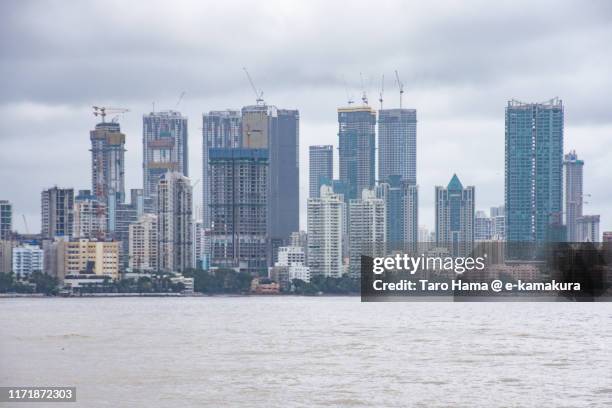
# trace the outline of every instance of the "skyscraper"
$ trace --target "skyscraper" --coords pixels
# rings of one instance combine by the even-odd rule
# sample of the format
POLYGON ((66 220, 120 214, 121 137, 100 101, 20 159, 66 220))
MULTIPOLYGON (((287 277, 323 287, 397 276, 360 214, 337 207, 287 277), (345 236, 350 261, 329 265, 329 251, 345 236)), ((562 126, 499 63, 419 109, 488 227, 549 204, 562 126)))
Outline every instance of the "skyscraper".
MULTIPOLYGON (((513 100, 508 102, 505 112, 505 198, 506 220, 506 238, 508 242, 531 243, 542 243, 548 241, 553 227, 561 224, 562 202, 563 131, 564 125, 564 112, 561 99, 555 98, 543 103, 524 103, 513 100)), ((517 258, 510 250, 507 255, 511 258, 517 258)))
POLYGON ((309 197, 319 197, 320 191, 320 186, 327 180, 333 180, 333 145, 314 145, 309 147, 309 197))
POLYGON ((268 146, 269 152, 268 217, 271 261, 277 260, 277 247, 289 244, 291 233, 299 229, 299 196, 300 192, 299 183, 299 114, 298 110, 278 109, 276 113, 276 120, 273 120, 268 146))
POLYGON ((203 144, 202 161, 203 165, 202 184, 203 198, 202 219, 204 228, 210 228, 211 223, 210 206, 210 180, 209 149, 214 148, 240 148, 242 143, 241 112, 233 110, 226 110, 224 111, 212 111, 207 114, 203 114, 203 126, 202 130, 203 138, 203 144))
POLYGON ((239 267, 252 274, 263 274, 267 267, 267 235, 268 149, 249 149, 245 148, 235 149, 211 148, 209 154, 211 197, 210 201, 211 219, 211 266, 239 267))
POLYGON ((356 277, 360 276, 361 270, 361 255, 374 257, 386 255, 386 211, 385 200, 378 198, 373 190, 363 189, 360 199, 352 199, 349 203, 349 224, 348 228, 349 250, 349 272, 351 276, 356 277))
POLYGON ((0 200, 0 240, 10 240, 12 233, 12 205, 9 201, 5 200, 0 200))
POLYGON ((157 267, 162 271, 180 272, 193 267, 192 262, 193 229, 192 224, 192 189, 189 179, 178 172, 167 172, 158 182, 157 193, 158 241, 159 239, 157 267))
POLYGON ((567 240, 570 242, 581 242, 577 226, 577 219, 582 217, 583 197, 583 170, 584 162, 579 160, 575 151, 571 151, 570 153, 565 155, 564 163, 565 169, 565 209, 567 233, 567 240))
POLYGON ((338 108, 339 138, 339 155, 340 181, 345 182, 348 187, 348 195, 347 200, 360 198, 362 189, 373 189, 375 182, 375 135, 376 113, 369 105, 368 106, 338 108))
POLYGON ((307 261, 311 276, 341 277, 343 273, 343 265, 342 261, 344 230, 346 206, 341 194, 334 193, 331 186, 322 185, 319 197, 310 197, 307 202, 307 261))
POLYGON ((378 180, 383 181, 388 180, 389 176, 398 175, 410 184, 416 184, 417 180, 416 175, 416 141, 417 121, 415 109, 381 109, 379 112, 378 125, 378 180))
MULTIPOLYGON (((178 172, 187 177, 188 173, 188 120, 178 112, 170 110, 169 111, 153 112, 143 116, 143 176, 144 196, 151 199, 150 203, 156 203, 156 188, 161 177, 168 172, 178 172)), ((153 211, 149 207, 147 211, 153 211)))
POLYGON ((125 135, 121 133, 119 123, 113 122, 101 122, 96 125, 94 130, 90 131, 92 167, 91 173, 92 177, 92 192, 100 201, 106 204, 109 210, 114 208, 114 204, 123 202, 125 198, 125 183, 124 179, 125 165, 124 159, 125 151, 125 135))
POLYGON ((436 213, 436 244, 440 247, 446 247, 451 255, 457 257, 462 257, 469 256, 473 249, 474 235, 475 189, 472 185, 464 188, 455 173, 446 188, 439 186, 435 187, 436 201, 435 209, 436 213))
POLYGON ((269 166, 268 171, 267 213, 269 247, 268 249, 270 262, 274 260, 278 247, 287 244, 291 233, 299 228, 299 114, 298 110, 279 109, 274 106, 264 105, 255 105, 242 107, 242 147, 249 148, 268 149, 269 166))
POLYGON ((71 237, 73 232, 74 189, 65 189, 54 187, 41 192, 41 231, 43 239, 53 239, 57 236, 71 237))

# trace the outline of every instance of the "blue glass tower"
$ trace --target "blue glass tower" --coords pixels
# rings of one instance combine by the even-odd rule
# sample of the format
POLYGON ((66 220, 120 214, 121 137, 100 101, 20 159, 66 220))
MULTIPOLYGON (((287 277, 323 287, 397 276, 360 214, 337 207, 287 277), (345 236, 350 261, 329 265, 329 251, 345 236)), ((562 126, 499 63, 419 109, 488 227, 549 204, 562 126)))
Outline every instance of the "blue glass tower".
POLYGON ((346 200, 361 198, 362 189, 370 189, 374 187, 375 181, 375 136, 376 112, 369 106, 338 108, 339 136, 339 156, 340 180, 348 185, 348 196, 346 200))
POLYGON ((505 197, 506 219, 506 238, 508 242, 540 244, 549 241, 559 241, 557 231, 562 231, 562 188, 564 112, 561 99, 555 98, 543 103, 524 103, 513 100, 508 102, 505 113, 505 197))

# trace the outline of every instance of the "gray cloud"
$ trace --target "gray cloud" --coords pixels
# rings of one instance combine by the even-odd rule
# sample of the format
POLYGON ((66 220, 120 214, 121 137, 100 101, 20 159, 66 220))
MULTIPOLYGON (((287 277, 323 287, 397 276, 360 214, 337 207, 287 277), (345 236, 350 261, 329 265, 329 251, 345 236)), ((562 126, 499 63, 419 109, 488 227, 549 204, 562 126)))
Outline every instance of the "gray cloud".
POLYGON ((8 1, 0 3, 0 116, 0 198, 7 198, 36 225, 40 189, 54 184, 86 188, 89 183, 89 129, 96 123, 88 108, 95 103, 131 108, 120 122, 128 137, 128 186, 141 186, 141 114, 150 110, 153 100, 159 108, 173 108, 181 91, 188 92, 179 108, 190 117, 191 174, 196 179, 201 171, 200 113, 254 102, 252 93, 241 67, 248 66, 268 103, 301 109, 302 202, 307 192, 307 145, 318 143, 337 143, 336 108, 346 102, 345 78, 355 99, 360 98, 360 71, 373 106, 378 98, 381 74, 386 74, 385 105, 396 105, 398 97, 392 71, 398 69, 406 86, 405 104, 419 109, 418 160, 422 223, 433 226, 433 185, 446 183, 455 171, 465 184, 476 184, 479 209, 503 203, 503 109, 509 98, 538 102, 559 95, 566 104, 566 145, 586 159, 586 188, 593 192, 587 207, 591 213, 602 213, 602 228, 612 229, 609 165, 612 151, 601 147, 612 145, 612 77, 612 3, 604 1, 576 2, 511 2, 505 3, 449 1, 415 5, 400 1, 356 2, 195 2, 113 2, 8 1))

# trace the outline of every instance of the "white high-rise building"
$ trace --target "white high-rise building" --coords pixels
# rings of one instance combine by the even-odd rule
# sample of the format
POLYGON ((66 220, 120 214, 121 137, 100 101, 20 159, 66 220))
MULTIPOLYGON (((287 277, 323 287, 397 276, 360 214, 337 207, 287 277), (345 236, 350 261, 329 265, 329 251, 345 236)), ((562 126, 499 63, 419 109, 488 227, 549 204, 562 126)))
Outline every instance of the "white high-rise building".
POLYGON ((320 196, 315 198, 309 198, 307 205, 307 219, 308 265, 312 276, 341 277, 343 272, 342 255, 343 234, 346 206, 341 195, 334 193, 331 186, 323 185, 320 190, 320 196))
POLYGON ((153 272, 158 270, 157 257, 158 259, 158 229, 157 216, 152 214, 145 214, 136 222, 129 225, 129 266, 132 271, 142 271, 153 272))
POLYGON ((386 251, 386 211, 385 200, 381 198, 377 198, 374 190, 363 189, 361 199, 354 199, 349 201, 349 224, 348 228, 349 250, 349 271, 352 276, 359 276, 361 267, 361 256, 384 256, 386 251))
POLYGON ((92 195, 90 190, 80 190, 74 201, 74 210, 73 233, 73 238, 103 238, 106 232, 106 204, 100 201, 92 195))
POLYGON ((578 239, 574 242, 590 242, 595 243, 600 242, 600 234, 599 230, 600 216, 598 215, 583 215, 583 216, 576 218, 576 227, 577 233, 576 238, 578 239))
POLYGON ((12 269, 15 275, 19 279, 27 278, 33 272, 38 271, 42 272, 44 265, 44 251, 37 246, 29 245, 25 245, 13 248, 12 253, 12 269))
POLYGON ((192 187, 188 178, 177 172, 168 172, 160 179, 157 190, 158 236, 159 241, 158 250, 158 268, 163 271, 174 272, 180 272, 193 267, 193 238, 192 215, 192 187))

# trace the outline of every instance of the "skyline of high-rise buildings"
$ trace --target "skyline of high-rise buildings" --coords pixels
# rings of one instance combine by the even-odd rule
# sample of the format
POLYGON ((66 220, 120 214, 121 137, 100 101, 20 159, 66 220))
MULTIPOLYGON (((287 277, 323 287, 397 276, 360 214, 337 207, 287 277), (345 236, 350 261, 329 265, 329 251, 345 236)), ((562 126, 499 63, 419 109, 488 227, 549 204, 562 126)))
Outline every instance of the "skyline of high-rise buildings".
MULTIPOLYGON (((259 103, 236 110, 214 111, 202 115, 202 198, 209 201, 200 214, 193 214, 193 187, 198 185, 176 169, 186 166, 186 157, 180 158, 178 145, 187 153, 187 118, 172 110, 143 115, 143 147, 148 148, 152 160, 143 159, 143 181, 158 180, 155 188, 130 190, 130 200, 126 202, 125 183, 125 135, 116 121, 98 123, 90 133, 92 190, 80 190, 75 198, 73 189, 50 188, 41 193, 42 238, 51 242, 62 236, 64 241, 115 242, 119 245, 117 265, 120 271, 131 270, 142 264, 146 270, 183 271, 195 266, 236 268, 259 276, 278 263, 278 248, 290 248, 299 229, 299 111, 259 103), (144 256, 141 234, 132 231, 146 213, 157 216, 156 248, 145 251, 156 255, 156 261, 135 261, 132 256, 144 256)), ((338 157, 339 179, 334 179, 334 146, 330 145, 310 145, 306 231, 301 247, 304 254, 313 250, 313 259, 308 261, 308 275, 340 276, 348 271, 358 274, 357 248, 369 243, 373 249, 416 251, 419 236, 416 134, 416 109, 377 109, 364 105, 338 109, 338 157)), ((541 103, 508 102, 505 116, 506 206, 491 207, 489 215, 477 209, 473 187, 464 187, 455 174, 446 188, 436 186, 435 239, 437 247, 447 247, 452 255, 468 255, 475 241, 511 240, 508 235, 530 237, 528 243, 565 240, 573 227, 578 242, 599 240, 599 215, 582 215, 583 194, 582 168, 584 164, 573 150, 563 157, 563 105, 559 99, 541 103)), ((66 245, 50 242, 45 248, 61 247, 66 245)), ((12 214, 9 201, 0 202, 12 214)), ((12 228, 3 220, 5 234, 12 228)))

